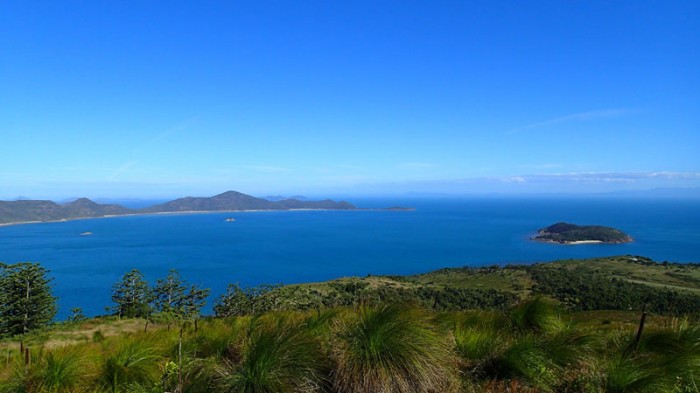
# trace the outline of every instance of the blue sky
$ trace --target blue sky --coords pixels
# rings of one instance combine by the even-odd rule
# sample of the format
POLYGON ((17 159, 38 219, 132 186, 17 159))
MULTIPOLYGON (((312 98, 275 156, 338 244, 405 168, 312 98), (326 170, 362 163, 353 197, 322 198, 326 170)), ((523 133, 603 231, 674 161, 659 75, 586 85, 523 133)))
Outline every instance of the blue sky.
POLYGON ((164 197, 213 194, 231 189, 258 195, 402 195, 406 193, 581 193, 700 186, 700 1, 395 1, 242 1, 238 2, 182 1, 67 1, 0 1, 0 199, 26 195, 33 198, 96 197, 164 197))

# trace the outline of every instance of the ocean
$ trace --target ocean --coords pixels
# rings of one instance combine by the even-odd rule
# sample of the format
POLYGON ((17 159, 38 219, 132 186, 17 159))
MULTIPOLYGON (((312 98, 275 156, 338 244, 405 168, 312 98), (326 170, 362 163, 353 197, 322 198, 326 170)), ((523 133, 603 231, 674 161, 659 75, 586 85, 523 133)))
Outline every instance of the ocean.
POLYGON ((700 200, 510 198, 470 198, 466 199, 350 199, 359 207, 374 208, 398 205, 416 207, 416 211, 383 211, 379 210, 333 211, 245 212, 134 216, 0 227, 0 262, 39 262, 50 271, 54 293, 59 299, 59 320, 66 319, 72 307, 80 307, 89 316, 105 314, 105 307, 111 305, 111 286, 130 269, 140 269, 151 283, 166 276, 169 269, 177 269, 185 280, 212 290, 205 312, 210 313, 212 304, 231 282, 244 286, 319 281, 340 277, 388 274, 414 274, 445 267, 474 266, 496 264, 525 264, 571 258, 582 258, 628 254, 646 256, 659 261, 700 262, 700 200), (599 244, 567 245, 548 244, 528 240, 538 229, 560 221, 611 226, 630 234, 636 240, 630 244, 608 245, 599 244), (236 222, 225 222, 231 216, 236 222))

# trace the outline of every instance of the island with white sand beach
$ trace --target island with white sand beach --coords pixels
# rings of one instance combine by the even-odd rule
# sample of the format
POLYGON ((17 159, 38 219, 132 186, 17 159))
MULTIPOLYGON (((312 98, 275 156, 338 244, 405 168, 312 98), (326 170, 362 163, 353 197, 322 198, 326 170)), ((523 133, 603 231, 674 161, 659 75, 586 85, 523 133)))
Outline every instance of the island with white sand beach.
POLYGON ((625 233, 617 229, 604 226, 593 225, 581 226, 564 222, 560 222, 539 230, 536 236, 532 237, 532 240, 552 243, 572 245, 587 244, 615 244, 628 243, 633 241, 632 237, 625 233))

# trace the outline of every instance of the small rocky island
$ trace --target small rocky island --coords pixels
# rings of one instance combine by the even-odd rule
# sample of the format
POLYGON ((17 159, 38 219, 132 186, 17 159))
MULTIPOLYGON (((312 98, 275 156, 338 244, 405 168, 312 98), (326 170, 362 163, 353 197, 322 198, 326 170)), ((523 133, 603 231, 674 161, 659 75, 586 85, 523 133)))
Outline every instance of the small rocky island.
POLYGON ((402 212, 409 211, 415 211, 416 209, 412 207, 394 206, 390 207, 387 207, 380 210, 389 211, 398 211, 402 212))
POLYGON ((564 244, 578 244, 595 243, 618 244, 631 242, 633 240, 630 236, 619 230, 614 228, 602 226, 581 226, 564 222, 560 222, 539 230, 537 234, 532 240, 564 244))

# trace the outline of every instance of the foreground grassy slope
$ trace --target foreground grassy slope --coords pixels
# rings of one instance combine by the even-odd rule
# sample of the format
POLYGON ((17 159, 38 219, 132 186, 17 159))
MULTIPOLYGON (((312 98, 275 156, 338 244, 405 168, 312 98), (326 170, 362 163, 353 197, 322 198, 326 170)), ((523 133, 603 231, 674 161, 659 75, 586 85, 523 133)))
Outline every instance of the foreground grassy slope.
POLYGON ((99 320, 68 324, 29 339, 29 360, 19 352, 19 342, 6 341, 0 353, 0 393, 38 392, 301 392, 355 393, 366 392, 453 392, 476 393, 534 392, 605 393, 630 392, 699 392, 695 378, 700 369, 700 332, 690 320, 653 315, 649 317, 641 340, 636 340, 639 313, 621 311, 565 312, 549 301, 535 298, 505 311, 436 312, 405 305, 365 305, 319 311, 272 312, 257 316, 206 319, 200 323, 197 332, 190 323, 181 331, 156 325, 143 332, 144 320, 99 320), (76 341, 70 337, 86 337, 76 341))
POLYGON ((622 256, 596 259, 563 261, 537 265, 446 269, 413 276, 374 276, 340 279, 327 282, 286 286, 266 292, 253 301, 255 311, 236 316, 204 319, 196 330, 190 322, 177 327, 153 324, 145 332, 146 320, 109 317, 61 324, 27 336, 0 341, 0 393, 31 392, 323 392, 343 393, 376 392, 396 393, 411 392, 521 392, 606 393, 639 392, 699 393, 700 349, 698 278, 700 271, 697 265, 657 263, 641 257, 622 256), (644 332, 637 339, 641 310, 648 310, 644 332))

